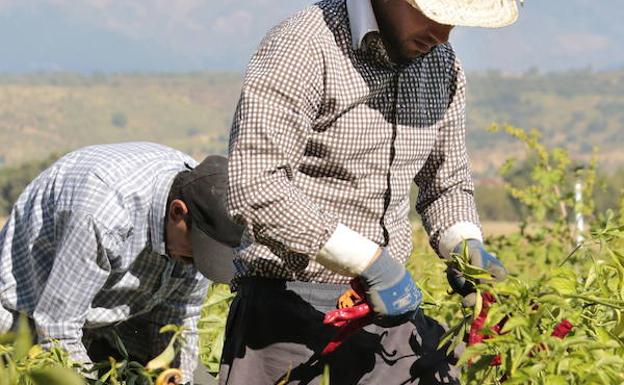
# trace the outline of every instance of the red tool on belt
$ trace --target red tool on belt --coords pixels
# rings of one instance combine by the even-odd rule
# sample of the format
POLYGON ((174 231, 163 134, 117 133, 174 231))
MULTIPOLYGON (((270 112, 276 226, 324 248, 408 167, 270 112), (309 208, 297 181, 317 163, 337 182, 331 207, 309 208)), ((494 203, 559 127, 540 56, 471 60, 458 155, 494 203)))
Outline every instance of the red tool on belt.
POLYGON ((331 353, 337 348, 351 335, 365 326, 371 324, 374 319, 374 315, 368 303, 366 302, 363 291, 357 279, 351 281, 352 289, 346 291, 338 300, 338 309, 326 313, 323 322, 325 324, 332 325, 339 328, 338 332, 334 336, 321 352, 321 356, 331 353))

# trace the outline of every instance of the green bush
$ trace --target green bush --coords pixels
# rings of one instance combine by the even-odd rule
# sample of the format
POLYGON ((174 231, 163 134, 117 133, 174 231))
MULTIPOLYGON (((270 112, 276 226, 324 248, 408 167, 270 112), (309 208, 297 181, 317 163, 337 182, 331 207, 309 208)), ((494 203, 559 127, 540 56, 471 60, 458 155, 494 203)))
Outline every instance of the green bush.
MULTIPOLYGON (((486 340, 465 349, 459 363, 462 373, 462 384, 529 384, 533 385, 584 384, 624 384, 624 246, 624 196, 617 194, 618 207, 599 213, 594 199, 597 183, 597 165, 593 161, 580 171, 574 168, 567 152, 560 148, 546 148, 540 141, 537 132, 529 133, 511 126, 498 127, 521 141, 526 146, 528 162, 521 174, 514 174, 514 163, 508 162, 502 173, 507 174, 506 190, 517 202, 521 225, 517 233, 487 238, 486 243, 504 262, 511 275, 504 283, 477 283, 478 293, 490 292, 496 300, 485 319, 486 340), (588 230, 578 235, 569 222, 574 211, 584 212, 588 223, 588 230), (583 181, 585 199, 581 205, 573 201, 571 181, 577 178, 583 181), (565 319, 573 325, 570 334, 562 339, 551 335, 554 328, 565 319), (489 329, 505 320, 500 334, 489 329), (500 357, 500 365, 490 365, 494 357, 500 357), (579 235, 584 239, 580 244, 579 235)), ((449 327, 445 341, 453 347, 463 342, 469 324, 483 309, 481 300, 471 309, 461 308, 459 295, 449 293, 444 273, 446 263, 435 256, 420 225, 415 224, 413 253, 407 264, 424 293, 423 310, 449 327)), ((39 385, 36 374, 40 370, 79 370, 60 349, 44 352, 29 345, 29 335, 18 334, 0 342, 0 385, 39 385)), ((209 292, 199 325, 201 358, 213 373, 217 373, 227 311, 232 295, 226 286, 213 286, 209 292)), ((130 385, 128 370, 130 362, 111 362, 98 364, 109 369, 103 383, 130 385)), ((475 280, 485 273, 468 265, 460 254, 452 260, 461 265, 469 279, 475 280)), ((140 367, 137 373, 148 370, 140 367)))
POLYGON ((11 211, 13 205, 19 196, 30 182, 55 161, 59 158, 59 154, 54 154, 44 159, 30 162, 14 167, 8 167, 0 168, 0 216, 7 217, 11 211))
MULTIPOLYGON (((550 149, 541 144, 537 132, 527 133, 510 125, 501 128, 525 144, 528 158, 533 159, 521 178, 509 178, 505 189, 517 202, 522 225, 516 234, 487 238, 488 247, 499 255, 511 273, 505 283, 477 285, 479 292, 491 292, 498 302, 489 309, 485 331, 491 338, 465 349, 459 363, 462 371, 462 384, 481 384, 605 384, 623 383, 624 346, 624 213, 620 208, 596 216, 592 196, 595 190, 596 166, 593 162, 579 174, 572 167, 567 152, 560 148, 550 149), (585 241, 577 246, 577 235, 569 222, 574 209, 584 212, 591 228, 583 234, 585 241), (571 194, 573 185, 570 181, 578 177, 584 181, 586 199, 581 207, 576 206, 571 194), (564 319, 574 325, 571 332, 564 340, 551 336, 554 327, 564 319), (488 332, 489 328, 499 323, 503 318, 507 319, 501 334, 488 332), (490 366, 491 360, 500 355, 500 366, 490 366)), ((480 300, 473 309, 462 309, 459 296, 450 293, 444 273, 446 264, 435 256, 421 227, 416 224, 414 234, 414 250, 408 266, 424 292, 423 311, 449 326, 446 340, 451 348, 463 342, 470 322, 482 309, 480 300)), ((222 306, 204 314, 216 327, 201 335, 213 338, 224 323, 226 312, 222 306)), ((209 365, 216 364, 221 342, 217 337, 210 359, 209 365)), ((485 273, 462 263, 471 279, 485 273)), ((211 294, 226 301, 223 294, 211 294)), ((505 171, 514 169, 510 161, 505 171)), ((204 340, 204 346, 213 342, 204 340)), ((624 202, 620 194, 618 202, 624 202)), ((462 256, 455 256, 457 262, 462 256)))

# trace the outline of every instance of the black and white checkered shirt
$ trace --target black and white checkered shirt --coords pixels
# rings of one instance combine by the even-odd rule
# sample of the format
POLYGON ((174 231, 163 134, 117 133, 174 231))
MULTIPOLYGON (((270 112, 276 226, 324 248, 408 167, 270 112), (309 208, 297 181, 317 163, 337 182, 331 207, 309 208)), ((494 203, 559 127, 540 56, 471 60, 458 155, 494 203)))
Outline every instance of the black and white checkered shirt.
POLYGON ((419 187, 417 209, 430 236, 432 246, 437 250, 445 231, 461 222, 479 228, 465 143, 465 76, 450 44, 441 45, 405 66, 395 66, 389 60, 378 33, 369 33, 362 48, 353 48, 349 16, 345 0, 325 0, 306 9, 274 28, 265 38, 248 66, 230 137, 230 188, 228 200, 231 215, 247 224, 247 229, 236 259, 237 277, 256 276, 331 283, 347 283, 349 278, 334 273, 312 260, 335 230, 337 223, 342 223, 378 244, 387 247, 394 258, 405 262, 412 251, 411 226, 408 219, 409 191, 413 180, 419 187))
POLYGON ((174 176, 185 168, 185 162, 192 166, 197 162, 184 154, 171 148, 151 143, 126 143, 86 147, 66 155, 37 177, 20 196, 0 235, 0 333, 11 327, 11 312, 23 312, 33 319, 40 341, 47 345, 49 338, 56 339, 79 361, 88 362, 82 338, 91 331, 140 316, 145 320, 144 328, 153 328, 151 334, 157 339, 150 341, 125 341, 134 352, 138 349, 148 356, 160 353, 167 341, 156 337, 161 326, 168 323, 183 324, 189 329, 187 348, 181 353, 181 366, 185 373, 191 373, 197 363, 197 342, 196 325, 208 282, 194 267, 175 263, 165 255, 164 227, 166 202, 174 176))

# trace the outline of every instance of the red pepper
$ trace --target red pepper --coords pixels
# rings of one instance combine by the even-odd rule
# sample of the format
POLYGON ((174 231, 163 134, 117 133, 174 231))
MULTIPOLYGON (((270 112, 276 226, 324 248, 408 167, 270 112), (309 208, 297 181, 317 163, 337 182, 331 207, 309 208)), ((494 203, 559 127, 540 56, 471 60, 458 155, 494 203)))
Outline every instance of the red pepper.
MULTIPOLYGON (((480 313, 473 321, 470 326, 468 337, 468 347, 479 343, 491 337, 482 333, 491 305, 496 302, 495 296, 488 292, 484 292, 482 295, 482 307, 480 313)), ((491 328, 494 333, 499 334, 506 321, 507 316, 496 325, 491 328)), ((496 355, 491 361, 489 365, 492 366, 497 366, 501 365, 502 359, 500 355, 496 355)))
POLYGON ((479 314, 473 321, 470 326, 468 338, 468 346, 471 346, 481 342, 488 337, 481 333, 481 331, 484 327, 491 304, 495 303, 497 301, 492 294, 485 291, 482 295, 482 306, 481 310, 479 314))
MULTIPOLYGON (((487 317, 490 308, 493 303, 497 303, 495 298, 490 292, 484 292, 482 295, 482 308, 478 316, 473 321, 470 326, 468 337, 468 347, 482 342, 491 337, 482 333, 487 317)), ((551 335, 552 336, 562 339, 572 330, 573 326, 567 319, 562 319, 555 327, 551 335)), ((501 331, 509 316, 505 316, 498 324, 491 327, 490 330, 496 334, 501 334, 501 331)), ((499 366, 502 362, 502 357, 498 354, 490 361, 490 366, 499 366)), ((537 309, 538 305, 536 304, 532 306, 533 311, 537 309)))
POLYGON ((556 325, 552 333, 551 332, 551 336, 556 337, 562 339, 572 330, 573 326, 567 319, 564 319, 556 325))

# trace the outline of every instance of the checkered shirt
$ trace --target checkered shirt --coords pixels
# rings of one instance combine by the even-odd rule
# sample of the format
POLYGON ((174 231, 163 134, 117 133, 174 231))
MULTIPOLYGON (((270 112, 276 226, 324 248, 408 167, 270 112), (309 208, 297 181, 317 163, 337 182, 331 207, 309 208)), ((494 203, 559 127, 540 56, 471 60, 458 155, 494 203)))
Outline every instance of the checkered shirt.
POLYGON ((197 361, 197 340, 196 325, 208 283, 193 267, 175 263, 166 255, 164 233, 166 202, 174 176, 185 168, 185 163, 193 166, 197 163, 185 154, 167 147, 150 143, 126 143, 86 147, 66 155, 37 177, 20 196, 0 234, 0 303, 5 315, 4 321, 0 310, 0 331, 10 328, 9 312, 23 312, 33 319, 40 342, 49 347, 50 338, 58 340, 80 362, 89 362, 82 337, 99 328, 108 327, 137 316, 145 318, 144 328, 153 328, 154 341, 125 341, 129 349, 147 357, 158 355, 167 344, 166 336, 158 337, 158 328, 167 323, 182 324, 188 328, 186 348, 181 353, 181 366, 185 374, 192 373, 197 361))
POLYGON ((380 245, 388 248, 392 256, 404 263, 412 252, 411 225, 408 218, 410 186, 413 180, 420 189, 416 206, 435 250, 444 231, 456 223, 467 222, 480 226, 476 212, 465 141, 465 76, 450 44, 443 44, 405 66, 392 65, 377 32, 367 35, 363 49, 353 49, 345 0, 326 0, 309 7, 276 27, 266 36, 248 66, 230 137, 230 185, 228 203, 231 215, 247 227, 235 261, 237 272, 234 284, 242 277, 254 276, 329 283, 347 283, 349 278, 333 273, 313 260, 340 222, 380 245))

